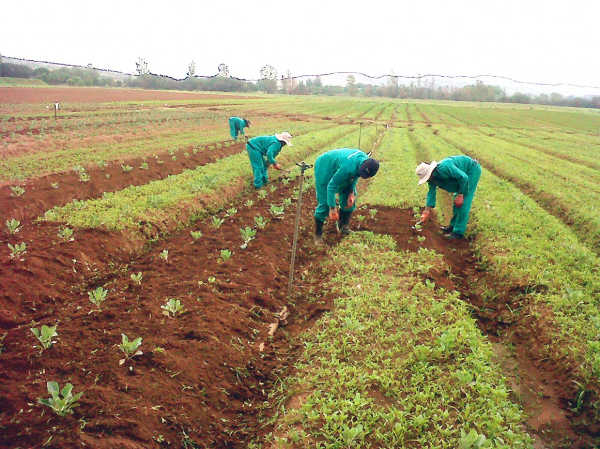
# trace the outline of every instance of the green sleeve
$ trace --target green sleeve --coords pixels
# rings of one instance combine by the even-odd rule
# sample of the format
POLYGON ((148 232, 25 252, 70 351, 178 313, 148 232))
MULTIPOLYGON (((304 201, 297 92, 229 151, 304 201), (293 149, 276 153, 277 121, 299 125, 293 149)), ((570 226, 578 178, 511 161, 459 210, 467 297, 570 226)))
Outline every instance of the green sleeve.
POLYGON ((435 207, 436 203, 436 196, 437 186, 431 183, 429 183, 429 190, 427 196, 426 206, 429 207, 435 207))
POLYGON ((275 159, 275 158, 279 153, 281 149, 281 145, 282 144, 277 141, 270 144, 267 149, 266 153, 267 159, 270 164, 275 164, 277 163, 275 159))
POLYGON ((469 188, 468 185, 468 176, 452 162, 445 167, 448 177, 452 178, 456 180, 458 184, 458 194, 468 195, 469 188))
POLYGON ((340 192, 340 186, 346 183, 350 175, 343 167, 336 171, 330 180, 327 186, 327 203, 330 208, 336 207, 335 197, 336 193, 340 192))

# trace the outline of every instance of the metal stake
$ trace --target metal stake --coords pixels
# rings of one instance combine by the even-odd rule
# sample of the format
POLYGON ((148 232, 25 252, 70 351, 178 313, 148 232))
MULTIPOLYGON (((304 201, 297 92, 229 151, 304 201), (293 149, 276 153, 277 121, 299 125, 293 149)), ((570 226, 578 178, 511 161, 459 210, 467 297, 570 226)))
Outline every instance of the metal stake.
POLYGON ((301 169, 301 173, 300 177, 298 199, 297 204, 297 208, 295 220, 293 240, 292 251, 289 275, 288 289, 287 294, 289 299, 291 295, 294 276, 294 272, 295 260, 299 227, 301 212, 302 196, 303 192, 302 192, 304 176, 304 171, 312 167, 312 165, 307 164, 303 161, 295 164, 301 169))
POLYGON ((358 149, 360 150, 361 135, 362 131, 362 122, 360 122, 359 131, 359 132, 358 149))

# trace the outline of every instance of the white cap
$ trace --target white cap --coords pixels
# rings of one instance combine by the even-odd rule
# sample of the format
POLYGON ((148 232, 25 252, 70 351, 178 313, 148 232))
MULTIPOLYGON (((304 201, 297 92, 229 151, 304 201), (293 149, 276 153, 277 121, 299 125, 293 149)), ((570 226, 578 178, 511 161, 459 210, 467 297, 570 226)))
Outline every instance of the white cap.
POLYGON ((430 164, 424 163, 419 164, 416 168, 415 172, 419 179, 418 184, 420 185, 428 181, 433 171, 437 167, 438 163, 436 161, 432 161, 430 164))
POLYGON ((281 132, 283 133, 275 134, 275 136, 278 140, 283 141, 289 146, 293 146, 291 142, 292 137, 290 133, 288 132, 281 132))

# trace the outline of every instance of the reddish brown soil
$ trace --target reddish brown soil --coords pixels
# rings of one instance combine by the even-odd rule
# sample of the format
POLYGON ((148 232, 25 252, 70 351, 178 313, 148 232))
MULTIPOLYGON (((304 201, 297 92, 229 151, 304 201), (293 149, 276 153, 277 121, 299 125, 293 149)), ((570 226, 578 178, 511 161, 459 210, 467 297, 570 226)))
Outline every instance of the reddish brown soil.
POLYGON ((191 169, 243 151, 246 145, 242 142, 234 143, 229 140, 201 147, 197 153, 193 153, 193 146, 175 152, 176 160, 167 152, 158 155, 163 164, 159 164, 155 158, 137 158, 112 161, 106 167, 90 166, 87 170, 91 180, 87 182, 80 182, 78 174, 72 171, 31 179, 21 184, 26 191, 21 197, 12 197, 9 185, 0 187, 0 220, 4 223, 7 219, 14 218, 21 221, 34 219, 52 207, 66 204, 74 199, 83 200, 100 197, 104 192, 117 191, 131 185, 142 185, 154 180, 165 178, 170 175, 178 174, 187 169, 191 169), (134 167, 132 171, 125 173, 122 168, 122 164, 134 167), (144 161, 148 164, 148 169, 139 168, 144 161), (54 183, 58 184, 58 188, 51 187, 54 183))
POLYGON ((103 102, 126 101, 169 100, 228 99, 247 99, 259 97, 232 95, 223 95, 189 92, 154 90, 109 88, 94 88, 50 87, 46 88, 12 87, 0 87, 0 103, 16 104, 29 103, 98 103, 103 102))

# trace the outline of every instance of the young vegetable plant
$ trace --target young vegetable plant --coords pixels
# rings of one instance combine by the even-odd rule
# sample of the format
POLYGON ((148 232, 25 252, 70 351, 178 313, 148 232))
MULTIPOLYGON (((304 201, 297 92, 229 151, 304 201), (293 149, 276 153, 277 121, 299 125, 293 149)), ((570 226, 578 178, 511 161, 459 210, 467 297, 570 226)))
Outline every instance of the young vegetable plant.
POLYGON ((266 190, 259 190, 258 193, 258 197, 261 199, 265 199, 267 197, 268 193, 267 194, 266 190))
POLYGON ((194 240, 195 241, 199 240, 202 236, 203 235, 201 231, 190 231, 190 234, 194 240))
POLYGON ((149 169, 149 166, 147 162, 143 162, 143 164, 142 162, 139 168, 145 170, 149 169))
POLYGON ((216 229, 218 229, 223 223, 224 221, 225 220, 216 216, 213 216, 212 219, 212 226, 216 229))
POLYGON ((50 348, 56 341, 53 340, 53 338, 58 336, 57 331, 56 333, 57 326, 50 326, 42 325, 41 329, 35 328, 30 328, 31 331, 41 344, 42 350, 50 348))
POLYGON ((27 244, 24 242, 23 242, 13 245, 9 243, 8 246, 11 252, 9 257, 13 260, 18 260, 23 261, 24 259, 23 257, 26 253, 27 244))
POLYGON ((100 309, 102 304, 106 299, 108 292, 108 290, 106 290, 102 287, 97 287, 97 288, 88 292, 90 302, 91 302, 95 305, 100 309))
POLYGON ((283 216, 284 212, 284 207, 282 206, 278 206, 271 204, 270 209, 269 209, 271 214, 275 217, 279 217, 283 216))
POLYGON ((376 210, 378 209, 371 209, 370 208, 369 213, 372 219, 375 219, 375 217, 378 211, 376 210))
POLYGON ((59 183, 57 182, 53 182, 52 184, 51 182, 51 187, 54 189, 58 189, 59 187, 59 183))
POLYGON ((48 393, 52 396, 49 398, 38 398, 38 403, 50 407, 57 415, 62 416, 73 413, 73 408, 79 405, 77 402, 84 392, 77 393, 75 396, 72 393, 73 384, 67 383, 61 391, 57 382, 53 381, 49 381, 47 384, 48 393))
POLYGON ((283 206, 286 207, 287 207, 291 206, 292 202, 292 199, 290 198, 285 198, 283 202, 283 206))
POLYGON ((130 277, 131 279, 136 285, 141 286, 142 282, 143 274, 142 272, 138 272, 137 274, 131 274, 130 277))
POLYGON ((227 216, 231 217, 232 216, 236 214, 238 210, 234 207, 227 209, 227 216))
POLYGON ((61 227, 58 232, 58 237, 65 241, 72 241, 74 240, 73 236, 74 232, 72 228, 66 227, 61 227))
POLYGON ((249 199, 245 201, 244 205, 249 208, 250 208, 254 205, 254 201, 251 199, 249 199))
POLYGON ((13 218, 14 219, 6 220, 6 226, 8 230, 9 233, 13 235, 19 232, 21 228, 20 227, 21 224, 20 221, 13 218))
POLYGON ((222 249, 220 252, 220 256, 223 262, 224 262, 230 259, 232 255, 232 252, 228 249, 222 249))
POLYGON ((168 249, 165 249, 160 252, 162 253, 159 253, 159 257, 166 262, 168 262, 168 257, 169 253, 168 249))
POLYGON ((25 193, 25 189, 20 186, 11 186, 10 189, 12 193, 11 192, 11 196, 15 197, 19 197, 23 195, 25 193))
POLYGON ((127 173, 133 170, 133 167, 129 165, 123 164, 121 165, 123 172, 127 173))
POLYGON ((239 247, 242 249, 246 249, 250 241, 254 239, 256 235, 256 230, 250 227, 246 226, 245 228, 241 228, 240 230, 243 242, 243 244, 239 247))
POLYGON ((184 308, 179 299, 169 298, 165 304, 161 306, 163 310, 162 314, 170 317, 174 317, 184 312, 184 308))
POLYGON ((268 222, 269 221, 260 215, 254 217, 254 220, 257 227, 262 230, 263 229, 267 226, 268 222))
POLYGON ((136 356, 144 354, 139 348, 142 343, 142 336, 130 341, 126 334, 122 334, 122 342, 118 346, 121 351, 125 354, 125 358, 119 360, 119 366, 123 365, 126 361, 136 356))

